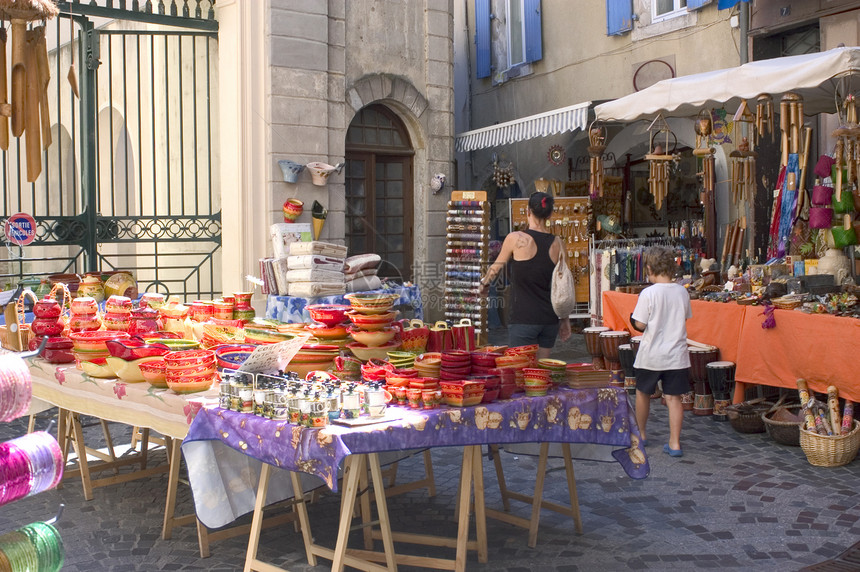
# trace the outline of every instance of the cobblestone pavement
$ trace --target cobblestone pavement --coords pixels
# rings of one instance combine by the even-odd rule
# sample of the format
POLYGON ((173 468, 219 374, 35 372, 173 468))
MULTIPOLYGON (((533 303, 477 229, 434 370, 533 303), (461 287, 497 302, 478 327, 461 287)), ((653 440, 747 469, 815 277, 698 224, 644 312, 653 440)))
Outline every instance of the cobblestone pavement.
MULTIPOLYGON (((807 462, 800 448, 776 444, 765 434, 738 434, 729 424, 687 414, 682 439, 684 457, 673 459, 661 452, 668 433, 666 408, 655 404, 649 426, 651 475, 642 481, 629 479, 618 464, 579 460, 574 462, 584 530, 579 536, 569 518, 544 510, 536 548, 527 547, 527 530, 489 519, 490 562, 480 565, 474 552, 468 555, 467 571, 675 570, 794 570, 831 558, 860 540, 860 460, 839 468, 815 468, 807 462)), ((66 571, 241 570, 248 537, 213 542, 209 559, 198 558, 195 527, 176 528, 171 540, 160 539, 167 477, 162 476, 96 489, 92 501, 84 501, 79 480, 67 479, 62 489, 49 491, 0 508, 0 532, 54 516, 60 503, 67 505, 58 526, 66 546, 66 571)), ((453 536, 455 525, 453 511, 461 450, 445 448, 432 451, 438 495, 430 498, 423 489, 389 499, 393 529, 453 536)), ((259 559, 295 571, 329 569, 329 562, 321 559, 317 567, 308 566, 300 535, 289 525, 263 532, 259 559)), ((316 541, 333 547, 339 497, 326 493, 309 508, 316 541)), ((533 486, 537 461, 533 456, 502 453, 508 488, 528 492, 533 486)), ((551 460, 544 497, 563 503, 567 492, 560 458, 551 460)), ((502 508, 492 462, 484 462, 487 507, 502 508)), ((399 483, 422 475, 421 455, 400 463, 399 483)), ((564 360, 584 357, 580 335, 557 352, 564 360)), ((0 440, 24 434, 25 419, 0 426, 0 440)), ((189 489, 180 486, 177 515, 193 510, 189 489)), ((404 552, 453 556, 449 549, 406 546, 404 552)), ((88 442, 98 445, 102 430, 97 424, 86 429, 88 442)), ((128 427, 110 424, 117 443, 129 435, 128 427)), ((529 507, 513 501, 512 513, 528 517, 529 507)), ((153 452, 153 463, 164 463, 163 450, 153 452)), ((48 419, 38 419, 36 429, 45 429, 48 419)), ((361 543, 356 532, 353 545, 361 543)))

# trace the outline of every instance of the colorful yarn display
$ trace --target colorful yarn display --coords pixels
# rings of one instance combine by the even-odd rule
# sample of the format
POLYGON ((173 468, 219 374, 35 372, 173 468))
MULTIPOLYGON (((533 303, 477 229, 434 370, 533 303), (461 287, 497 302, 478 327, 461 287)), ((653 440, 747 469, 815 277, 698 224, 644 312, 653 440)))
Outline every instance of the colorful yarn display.
POLYGON ((0 569, 15 572, 55 572, 60 570, 64 562, 64 547, 59 533, 53 525, 43 522, 36 522, 9 533, 0 536, 0 569))
POLYGON ((25 414, 29 409, 32 393, 32 381, 28 367, 20 357, 13 355, 0 355, 0 422, 8 422, 25 414))
POLYGON ((63 463, 62 452, 55 438, 46 432, 35 432, 0 444, 0 506, 55 487, 63 476, 63 463))

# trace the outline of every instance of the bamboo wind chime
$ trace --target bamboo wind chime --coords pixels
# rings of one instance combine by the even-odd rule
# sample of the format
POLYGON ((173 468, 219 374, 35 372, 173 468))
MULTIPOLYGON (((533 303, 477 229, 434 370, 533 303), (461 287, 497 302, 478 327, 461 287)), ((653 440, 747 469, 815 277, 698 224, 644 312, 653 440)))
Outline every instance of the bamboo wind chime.
POLYGON ((671 131, 668 124, 660 113, 648 128, 651 133, 649 148, 653 151, 644 157, 649 161, 649 190, 654 198, 656 209, 660 210, 668 192, 670 173, 670 164, 675 160, 675 156, 667 152, 669 145, 669 135, 671 131), (661 132, 665 134, 664 144, 655 141, 661 132))
POLYGON ((595 121, 591 125, 588 130, 589 146, 587 149, 590 159, 590 168, 589 193, 592 198, 603 196, 604 175, 603 154, 606 148, 606 131, 603 125, 595 121))
POLYGON ((9 150, 9 131, 15 137, 25 136, 27 182, 34 182, 40 175, 42 168, 42 151, 52 144, 51 127, 47 93, 50 76, 44 22, 58 14, 57 6, 48 0, 0 0, 0 19, 11 22, 11 69, 7 68, 7 36, 5 23, 0 31, 0 150, 9 150), (27 28, 28 22, 42 21, 42 26, 27 28), (11 85, 7 85, 7 71, 10 71, 11 85))
MULTIPOLYGON (((736 207, 741 200, 751 203, 755 195, 755 169, 757 153, 750 148, 749 137, 744 136, 736 149, 730 153, 731 165, 731 200, 736 207)), ((749 110, 746 101, 742 101, 733 119, 736 125, 747 125, 752 133, 753 140, 757 140, 757 123, 762 117, 756 118, 749 110)))
POLYGON ((772 141, 775 134, 774 127, 774 115, 773 98, 767 94, 758 95, 756 107, 754 138, 753 140, 755 145, 759 144, 760 137, 763 137, 766 133, 769 134, 772 141))
POLYGON ((714 192, 715 186, 715 148, 710 146, 713 129, 713 121, 710 112, 706 110, 701 110, 694 125, 694 130, 696 134, 696 148, 692 151, 693 155, 702 159, 702 171, 699 173, 702 177, 703 192, 702 193, 701 202, 705 203, 707 199, 707 195, 714 192))
POLYGON ((850 93, 843 102, 840 115, 841 122, 844 126, 835 130, 832 134, 836 140, 835 157, 836 177, 834 185, 837 202, 841 203, 843 188, 843 177, 847 182, 849 186, 855 182, 860 182, 860 125, 858 125, 857 107, 856 98, 850 93))

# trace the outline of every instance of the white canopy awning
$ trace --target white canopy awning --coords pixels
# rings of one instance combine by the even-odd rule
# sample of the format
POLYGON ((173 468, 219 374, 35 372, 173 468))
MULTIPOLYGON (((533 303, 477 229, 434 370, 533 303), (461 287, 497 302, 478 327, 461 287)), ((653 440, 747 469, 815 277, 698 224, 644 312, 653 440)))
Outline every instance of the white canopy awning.
POLYGON ((479 129, 457 134, 455 143, 457 152, 464 152, 513 143, 541 136, 545 136, 586 128, 588 120, 588 112, 591 105, 590 101, 566 107, 479 129))
POLYGON ((755 99, 759 94, 773 95, 775 105, 779 106, 779 97, 786 92, 795 92, 804 98, 804 112, 809 115, 836 112, 835 94, 841 78, 854 76, 847 84, 849 90, 856 92, 860 86, 860 47, 844 47, 818 53, 756 61, 733 68, 685 76, 661 81, 639 92, 596 106, 595 111, 596 118, 602 120, 633 121, 641 119, 651 119, 660 113, 667 117, 693 117, 702 109, 725 106, 730 111, 736 110, 741 100, 747 100, 748 105, 754 109, 755 99))

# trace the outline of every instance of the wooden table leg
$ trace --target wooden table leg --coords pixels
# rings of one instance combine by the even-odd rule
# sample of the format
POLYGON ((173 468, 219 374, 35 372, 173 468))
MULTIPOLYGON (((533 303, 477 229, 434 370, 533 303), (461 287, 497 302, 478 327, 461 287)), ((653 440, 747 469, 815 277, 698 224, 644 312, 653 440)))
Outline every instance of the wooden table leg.
POLYGON ((83 487, 84 497, 88 501, 93 499, 93 491, 87 457, 86 447, 78 414, 70 412, 69 421, 71 425, 73 433, 72 442, 78 457, 78 462, 80 469, 82 483, 83 487))
POLYGON ((176 497, 178 486, 181 453, 179 444, 170 439, 171 446, 169 447, 168 464, 169 462, 168 481, 165 510, 163 524, 162 539, 167 540, 171 538, 173 525, 173 519, 175 512, 176 497))
POLYGON ((506 512, 510 512, 510 503, 501 460, 500 449, 498 445, 489 445, 490 449, 493 453, 493 460, 499 488, 503 504, 503 508, 506 512))
POLYGON ((434 472, 433 471, 432 457, 430 449, 424 449, 423 455, 425 470, 425 479, 428 483, 428 497, 435 497, 436 493, 434 472))
POLYGON ((336 572, 342 572, 344 568, 344 561, 346 554, 349 533, 356 497, 361 470, 361 455, 349 455, 344 462, 343 497, 335 550, 332 556, 332 570, 336 572))
POLYGON ((362 531, 365 550, 373 550, 373 542, 371 524, 370 490, 368 486, 368 470, 367 459, 365 455, 361 455, 360 466, 359 486, 360 496, 359 500, 362 525, 362 531))
POLYGON ((469 526, 471 492, 474 469, 474 458, 476 446, 466 446, 463 453, 457 505, 458 509, 458 529, 454 572, 465 572, 469 526))
POLYGON ((147 465, 149 444, 150 432, 150 428, 143 428, 141 435, 141 450, 139 454, 141 455, 141 470, 145 470, 147 465))
POLYGON ((298 518, 309 565, 313 567, 317 565, 316 556, 313 550, 313 540, 309 523, 306 500, 299 474, 291 470, 290 474, 295 502, 293 509, 298 514, 298 518))
POLYGON ((484 484, 481 448, 478 446, 473 457, 473 479, 476 532, 478 559, 480 563, 484 563, 488 562, 488 552, 486 522, 486 515, 484 493, 484 484))
MULTIPOLYGON (((113 442, 107 421, 103 419, 99 419, 105 439, 108 451, 108 457, 110 462, 114 462, 117 460, 116 457, 113 442)), ((117 466, 112 470, 115 475, 119 474, 119 470, 117 466)))
POLYGON ((542 499, 542 495, 544 486, 548 456, 549 443, 545 442, 541 444, 534 493, 532 499, 532 507, 528 538, 528 546, 533 549, 536 545, 542 499))
POLYGON ((563 443, 562 448, 566 472, 569 493, 570 505, 577 533, 582 534, 583 530, 576 483, 569 443, 563 443))
POLYGON ((259 545, 259 539, 261 532, 265 503, 270 476, 271 466, 266 463, 262 463, 260 477, 257 492, 249 537, 249 541, 244 568, 244 572, 249 572, 255 569, 253 565, 257 562, 256 557, 259 545))
POLYGON ((389 570, 397 570, 393 541, 382 474, 378 454, 373 452, 368 457, 372 479, 384 550, 386 557, 386 563, 389 570))

